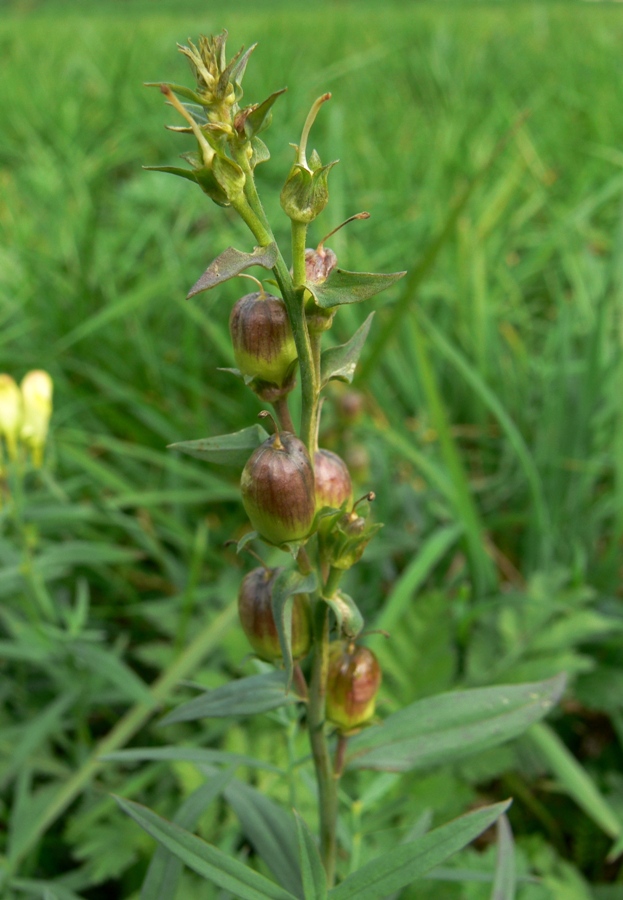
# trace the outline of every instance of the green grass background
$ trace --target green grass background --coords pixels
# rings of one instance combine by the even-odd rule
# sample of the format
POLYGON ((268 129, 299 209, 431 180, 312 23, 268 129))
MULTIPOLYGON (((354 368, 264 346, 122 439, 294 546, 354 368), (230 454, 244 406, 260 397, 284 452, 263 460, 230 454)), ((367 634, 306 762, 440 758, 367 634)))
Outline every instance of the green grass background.
MULTIPOLYGON (((623 808, 623 666, 620 641, 623 507, 623 127, 620 67, 623 8, 615 3, 436 3, 182 4, 118 3, 14 3, 0 9, 0 369, 20 378, 29 368, 47 368, 55 381, 55 408, 47 468, 2 513, 0 576, 4 711, 0 716, 6 847, 21 880, 14 896, 40 896, 52 878, 86 897, 134 897, 152 848, 111 805, 111 789, 171 814, 199 777, 191 765, 95 766, 96 743, 131 716, 118 745, 199 740, 279 761, 285 752, 270 722, 157 732, 144 687, 165 673, 159 703, 169 703, 180 676, 215 685, 251 667, 231 609, 246 564, 221 546, 246 528, 234 470, 213 468, 166 452, 165 445, 252 425, 261 404, 219 368, 233 365, 226 321, 240 284, 186 302, 185 294, 214 256, 230 245, 250 250, 253 242, 240 223, 182 180, 141 170, 141 165, 171 165, 190 144, 163 128, 173 117, 145 81, 190 79, 174 42, 228 27, 231 49, 258 41, 245 81, 248 103, 287 85, 266 138, 273 158, 257 171, 260 190, 279 240, 289 233, 277 199, 310 102, 327 89, 334 95, 314 126, 313 141, 324 159, 341 159, 331 176, 331 205, 310 231, 316 241, 348 215, 366 208, 373 218, 340 232, 331 243, 345 269, 409 270, 404 282, 373 301, 377 313, 355 386, 365 396, 365 414, 355 425, 343 421, 337 388, 323 418, 323 443, 359 463, 359 487, 377 492, 375 515, 387 525, 345 584, 367 615, 394 635, 388 645, 373 637, 386 671, 381 713, 438 690, 571 673, 569 696, 554 725, 620 819, 623 808)), ((551 768, 528 743, 397 788, 392 779, 351 786, 372 791, 369 816, 359 828, 351 813, 347 840, 377 850, 403 835, 425 809, 442 821, 480 797, 516 795, 512 816, 523 867, 543 876, 542 885, 521 884, 519 900, 615 897, 621 869, 605 859, 615 828, 604 834, 595 809, 578 809, 551 768)), ((221 807, 202 822, 203 834, 227 849, 242 852, 236 819, 221 807)), ((372 306, 341 310, 330 340, 345 341, 372 306)), ((489 890, 477 881, 445 884, 443 897, 479 900, 489 890)), ((460 866, 491 870, 491 852, 467 853, 460 866)), ((210 889, 190 880, 180 896, 211 897, 210 889)), ((284 789, 262 774, 259 786, 285 800, 284 789)))

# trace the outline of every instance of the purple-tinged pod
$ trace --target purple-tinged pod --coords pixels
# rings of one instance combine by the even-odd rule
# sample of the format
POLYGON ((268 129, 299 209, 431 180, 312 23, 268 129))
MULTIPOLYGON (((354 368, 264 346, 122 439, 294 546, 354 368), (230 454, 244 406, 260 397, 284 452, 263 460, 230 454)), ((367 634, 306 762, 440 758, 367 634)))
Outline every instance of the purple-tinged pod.
MULTIPOLYGON (((283 658, 277 630, 271 606, 274 583, 281 569, 259 567, 248 573, 242 581, 238 596, 238 611, 242 628, 254 651, 261 659, 272 662, 283 658)), ((311 643, 311 630, 309 604, 305 595, 294 595, 292 609, 292 655, 295 660, 303 658, 309 651, 311 643)))
POLYGON ((303 539, 310 533, 314 521, 316 506, 314 472, 309 455, 304 443, 296 436, 287 432, 273 434, 256 449, 244 467, 241 478, 241 490, 243 505, 254 528, 263 538, 276 545, 303 539))
POLYGON ((352 499, 352 483, 349 471, 344 461, 334 452, 324 449, 319 449, 314 455, 314 465, 316 500, 318 511, 324 507, 340 508, 343 503, 352 499))
POLYGON ((234 306, 230 315, 229 326, 237 366, 243 376, 251 377, 281 387, 290 380, 297 353, 286 307, 282 299, 262 292, 255 292, 242 297, 234 306))
POLYGON ((326 700, 326 717, 344 732, 348 732, 367 723, 374 715, 376 698, 382 679, 380 666, 374 653, 365 647, 342 641, 331 642, 329 650, 329 663, 326 700))

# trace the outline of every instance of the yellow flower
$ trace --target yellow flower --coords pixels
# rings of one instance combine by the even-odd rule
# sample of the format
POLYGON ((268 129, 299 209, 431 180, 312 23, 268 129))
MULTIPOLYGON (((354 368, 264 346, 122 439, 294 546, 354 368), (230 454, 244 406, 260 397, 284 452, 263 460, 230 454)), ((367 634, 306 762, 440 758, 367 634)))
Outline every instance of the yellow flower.
POLYGON ((23 408, 23 415, 21 427, 21 440, 32 449, 34 463, 37 467, 41 465, 52 409, 52 401, 53 385, 51 377, 44 370, 34 370, 27 373, 21 383, 21 389, 23 408))
POLYGON ((7 374, 0 374, 0 435, 5 438, 10 459, 15 459, 17 455, 17 440, 20 428, 22 415, 22 397, 19 389, 13 378, 7 374))

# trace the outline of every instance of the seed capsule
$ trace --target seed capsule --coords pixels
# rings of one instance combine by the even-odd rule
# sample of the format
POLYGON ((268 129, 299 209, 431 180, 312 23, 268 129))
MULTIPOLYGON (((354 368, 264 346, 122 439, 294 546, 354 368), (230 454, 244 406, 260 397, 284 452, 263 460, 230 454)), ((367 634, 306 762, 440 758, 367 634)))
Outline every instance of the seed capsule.
POLYGON ((297 353, 286 308, 282 299, 260 292, 255 292, 242 297, 232 309, 229 324, 236 363, 241 373, 281 387, 290 376, 297 353))
POLYGON ((328 507, 339 508, 346 501, 350 500, 352 496, 352 483, 349 471, 344 461, 334 452, 324 449, 320 449, 315 453, 314 462, 315 485, 317 509, 328 507))
POLYGON ((256 449, 244 467, 241 478, 241 489, 243 505, 253 526, 264 539, 278 545, 288 541, 300 540, 309 534, 314 520, 316 507, 314 474, 310 458, 304 443, 292 433, 284 432, 274 434, 256 449))
POLYGON ((365 647, 339 641, 335 641, 330 645, 326 703, 326 717, 345 731, 350 731, 368 722, 375 713, 375 698, 381 683, 381 670, 377 659, 373 652, 365 647))
MULTIPOLYGON (((282 569, 256 568, 247 574, 241 584, 238 596, 238 608, 241 625, 251 645, 259 657, 267 661, 274 661, 282 658, 282 653, 271 605, 274 581, 282 569)), ((311 642, 311 635, 309 605, 305 595, 295 595, 292 608, 292 655, 295 660, 307 655, 311 642)))

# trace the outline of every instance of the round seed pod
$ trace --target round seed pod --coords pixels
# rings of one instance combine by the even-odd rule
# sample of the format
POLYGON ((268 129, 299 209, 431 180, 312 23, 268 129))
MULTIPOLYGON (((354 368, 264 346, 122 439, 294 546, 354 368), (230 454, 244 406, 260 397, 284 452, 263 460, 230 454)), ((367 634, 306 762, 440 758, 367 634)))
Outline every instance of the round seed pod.
POLYGON ((368 722, 374 714, 376 696, 381 683, 381 670, 377 659, 373 652, 365 647, 339 641, 331 642, 329 650, 329 666, 327 682, 326 709, 326 718, 340 727, 341 731, 348 732, 368 722))
POLYGON ((315 453, 314 460, 315 488, 317 509, 328 507, 339 508, 346 501, 352 499, 352 483, 349 471, 344 461, 334 452, 324 449, 320 449, 315 453))
POLYGON ((282 386, 291 373, 297 352, 286 308, 282 299, 260 292, 255 292, 242 297, 234 306, 230 315, 229 326, 237 367, 243 375, 257 378, 261 381, 282 386))
POLYGON ((310 458, 304 443, 296 436, 287 432, 274 434, 256 449, 244 467, 241 478, 241 491, 243 504, 252 525, 259 534, 269 542, 279 545, 285 542, 303 539, 309 534, 314 520, 316 508, 314 473, 310 458))
MULTIPOLYGON (((253 649, 260 658, 270 662, 282 659, 282 653, 271 605, 274 582, 281 569, 259 567, 248 573, 242 581, 238 596, 238 611, 242 628, 253 649)), ((293 599, 292 614, 292 655, 295 660, 306 656, 309 651, 311 643, 311 629, 309 604, 305 595, 295 595, 293 599)))

